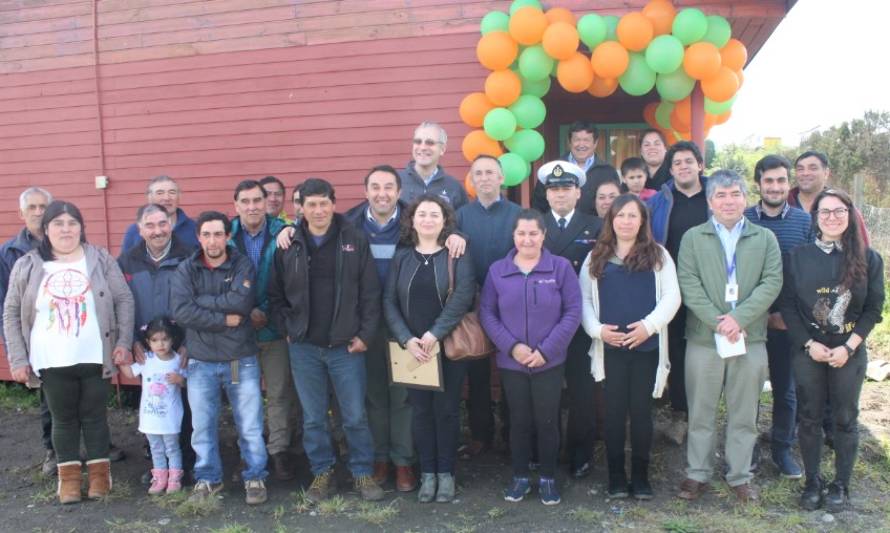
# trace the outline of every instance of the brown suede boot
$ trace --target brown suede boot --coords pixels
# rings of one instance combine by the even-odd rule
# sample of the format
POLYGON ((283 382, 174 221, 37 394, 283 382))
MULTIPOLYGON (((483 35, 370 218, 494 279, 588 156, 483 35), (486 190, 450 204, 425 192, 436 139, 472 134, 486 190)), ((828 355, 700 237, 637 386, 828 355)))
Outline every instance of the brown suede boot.
POLYGON ((57 464, 58 480, 58 485, 57 492, 61 504, 66 504, 77 503, 81 501, 82 469, 81 461, 71 461, 57 464))
POLYGON ((112 487, 112 481, 110 469, 110 459, 97 459, 95 460, 87 461, 88 481, 89 485, 88 492, 88 499, 99 499, 108 496, 112 487))

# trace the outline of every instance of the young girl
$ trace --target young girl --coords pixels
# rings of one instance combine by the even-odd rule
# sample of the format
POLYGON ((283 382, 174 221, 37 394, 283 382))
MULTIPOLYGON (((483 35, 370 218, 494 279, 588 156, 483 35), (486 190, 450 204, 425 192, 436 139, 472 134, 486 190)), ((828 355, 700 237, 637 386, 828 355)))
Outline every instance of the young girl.
POLYGON ((139 431, 145 433, 150 445, 153 467, 151 471, 152 479, 148 494, 172 493, 180 490, 183 473, 179 435, 183 413, 181 389, 185 382, 185 372, 181 357, 175 350, 181 338, 181 331, 169 318, 161 317, 153 320, 146 327, 142 341, 146 349, 144 363, 121 367, 123 372, 128 377, 142 376, 142 390, 139 419, 139 431))

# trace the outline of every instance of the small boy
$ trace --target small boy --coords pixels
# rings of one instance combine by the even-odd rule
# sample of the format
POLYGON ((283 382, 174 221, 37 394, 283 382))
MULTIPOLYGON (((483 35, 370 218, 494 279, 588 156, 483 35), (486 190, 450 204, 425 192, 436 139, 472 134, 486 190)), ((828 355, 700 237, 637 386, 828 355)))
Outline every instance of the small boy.
POLYGON ((636 195, 644 202, 656 194, 656 190, 644 188, 649 176, 648 168, 644 160, 638 157, 632 157, 624 160, 621 165, 621 172, 622 182, 626 191, 636 195))

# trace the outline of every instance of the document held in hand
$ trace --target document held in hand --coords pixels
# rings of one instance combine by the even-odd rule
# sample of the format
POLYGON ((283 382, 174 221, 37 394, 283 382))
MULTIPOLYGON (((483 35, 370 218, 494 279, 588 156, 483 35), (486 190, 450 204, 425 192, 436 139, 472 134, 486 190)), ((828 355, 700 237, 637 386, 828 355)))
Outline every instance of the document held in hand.
POLYGON ((716 332, 714 335, 717 351, 719 356, 724 359, 741 355, 747 352, 744 338, 744 335, 739 334, 739 339, 734 343, 729 340, 726 336, 716 332))
POLYGON ((390 383, 416 389, 444 391, 442 365, 440 354, 440 344, 436 343, 432 351, 436 356, 426 362, 420 362, 406 349, 401 347, 397 342, 389 342, 389 369, 390 383))

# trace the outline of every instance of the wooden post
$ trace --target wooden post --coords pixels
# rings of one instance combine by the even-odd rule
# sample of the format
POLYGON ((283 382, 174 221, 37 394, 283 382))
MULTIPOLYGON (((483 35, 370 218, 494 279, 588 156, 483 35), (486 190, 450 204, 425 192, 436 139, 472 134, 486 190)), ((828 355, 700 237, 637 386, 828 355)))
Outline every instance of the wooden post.
POLYGON ((702 154, 706 159, 705 149, 704 126, 704 97, 700 83, 696 83, 691 96, 691 141, 697 144, 702 154))
POLYGON ((863 206, 864 198, 864 180, 862 174, 855 174, 853 181, 853 202, 856 207, 861 211, 863 206))

